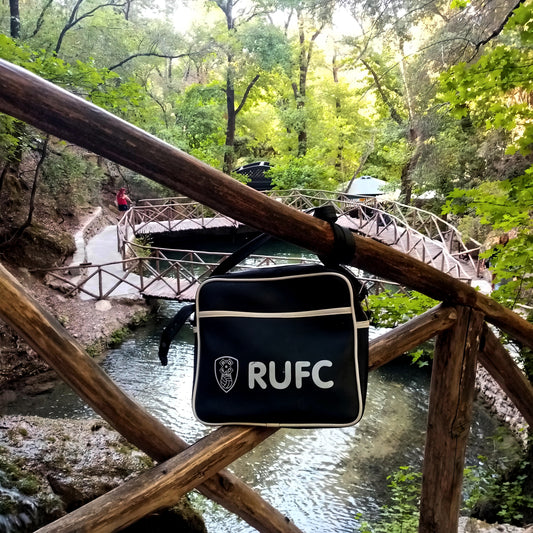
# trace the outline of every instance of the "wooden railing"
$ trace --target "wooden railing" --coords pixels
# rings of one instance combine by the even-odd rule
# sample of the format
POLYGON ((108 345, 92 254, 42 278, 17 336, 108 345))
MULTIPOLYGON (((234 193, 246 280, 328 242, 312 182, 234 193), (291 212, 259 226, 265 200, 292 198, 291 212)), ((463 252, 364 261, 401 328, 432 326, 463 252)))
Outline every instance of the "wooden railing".
MULTIPOLYGON (((119 261, 95 265, 91 263, 58 267, 44 270, 50 278, 50 284, 54 285, 64 292, 66 296, 82 293, 91 298, 100 300, 123 294, 129 289, 142 295, 159 298, 182 300, 193 300, 198 285, 210 275, 216 266, 229 255, 223 252, 206 252, 148 247, 129 242, 127 247, 131 248, 133 257, 119 261)), ((317 263, 319 258, 300 256, 279 256, 252 254, 242 264, 237 266, 235 270, 253 267, 273 266, 287 264, 317 263)), ((366 276, 357 275, 368 294, 378 294, 382 292, 405 292, 405 288, 395 283, 366 276)))
MULTIPOLYGON (((334 206, 340 223, 363 235, 371 237, 408 254, 448 274, 467 282, 479 277, 479 243, 469 250, 464 243, 460 232, 452 225, 430 212, 391 201, 382 201, 376 198, 356 199, 335 192, 315 190, 288 190, 284 191, 268 191, 263 194, 293 208, 304 211, 326 204, 334 206)), ((228 226, 236 227, 240 224, 230 217, 223 215, 204 205, 184 197, 142 200, 123 216, 117 227, 117 238, 123 259, 132 253, 131 243, 134 235, 149 233, 155 231, 178 231, 185 228, 189 229, 214 227, 222 221, 228 226)))
MULTIPOLYGON (((436 335, 436 343, 430 390, 419 533, 450 533, 457 530, 465 449, 471 420, 476 360, 483 364, 518 408, 530 426, 533 422, 533 387, 487 325, 494 326, 533 349, 533 324, 462 282, 375 240, 355 235, 356 249, 351 265, 447 302, 371 342, 369 363, 372 370, 436 335)), ((130 441, 162 464, 38 531, 47 533, 116 531, 152 512, 173 504, 194 486, 262 532, 298 533, 299 528, 229 472, 221 469, 277 431, 271 428, 233 426, 216 429, 207 437, 190 446, 120 390, 80 346, 22 287, 6 269, 0 266, 0 315, 87 403, 130 441)), ((261 194, 87 102, 15 66, 0 60, 0 110, 106 157, 255 228, 327 257, 334 249, 334 236, 330 225, 261 194)))

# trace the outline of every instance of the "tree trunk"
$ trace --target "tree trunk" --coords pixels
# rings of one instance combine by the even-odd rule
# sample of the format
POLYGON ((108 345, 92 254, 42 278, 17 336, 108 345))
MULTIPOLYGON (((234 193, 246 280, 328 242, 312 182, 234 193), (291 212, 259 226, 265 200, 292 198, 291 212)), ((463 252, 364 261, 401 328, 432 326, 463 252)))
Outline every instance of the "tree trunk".
MULTIPOLYGON (((337 172, 342 173, 343 167, 343 150, 344 146, 342 130, 339 133, 338 145, 337 150, 337 154, 335 162, 335 168, 337 172)), ((333 80, 335 84, 339 83, 338 75, 339 67, 337 63, 336 57, 336 53, 335 51, 332 61, 332 68, 333 80)), ((337 120, 341 115, 341 101, 340 97, 337 93, 335 96, 335 116, 337 120)))
POLYGON ((296 101, 296 106, 301 115, 297 132, 298 138, 298 149, 297 153, 298 157, 302 157, 306 155, 307 149, 307 122, 304 115, 305 111, 306 83, 308 68, 308 54, 306 54, 305 41, 305 34, 304 23, 302 14, 298 9, 299 47, 300 45, 299 62, 299 79, 297 91, 295 95, 296 101))
POLYGON ((235 99, 234 81, 233 60, 232 56, 228 55, 228 67, 226 79, 226 93, 227 121, 225 147, 223 170, 226 174, 230 174, 233 169, 234 159, 234 149, 236 122, 235 99))
POLYGON ((415 128, 411 128, 409 131, 408 141, 410 146, 413 147, 413 153, 404 167, 403 167, 401 175, 401 189, 400 193, 404 203, 408 205, 411 203, 412 191, 413 183, 412 176, 420 158, 422 146, 421 135, 415 128))
POLYGON ((16 39, 20 38, 20 34, 21 24, 20 19, 19 0, 9 0, 10 12, 10 34, 13 39, 16 39))

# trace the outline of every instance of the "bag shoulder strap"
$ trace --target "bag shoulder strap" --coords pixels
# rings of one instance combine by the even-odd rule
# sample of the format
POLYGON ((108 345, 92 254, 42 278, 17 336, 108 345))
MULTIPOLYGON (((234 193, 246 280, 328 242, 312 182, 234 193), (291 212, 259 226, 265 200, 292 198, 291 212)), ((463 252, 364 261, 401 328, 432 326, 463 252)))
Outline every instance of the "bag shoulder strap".
POLYGON ((173 339, 183 326, 187 320, 194 311, 194 304, 188 304, 180 309, 163 331, 161 336, 158 355, 162 366, 166 366, 168 363, 168 352, 173 339))
MULTIPOLYGON (((326 257, 318 257, 326 267, 337 267, 341 263, 347 263, 353 258, 355 251, 355 240, 352 233, 349 229, 336 224, 337 217, 334 207, 330 205, 313 208, 313 216, 329 223, 333 229, 334 237, 334 245, 333 252, 326 257)), ((168 362, 168 352, 173 339, 194 311, 195 305, 191 303, 181 308, 162 332, 158 353, 162 366, 166 366, 168 362)), ((273 237, 264 232, 254 238, 227 257, 211 272, 210 277, 225 274, 273 237)), ((355 278, 347 269, 345 273, 355 278)))

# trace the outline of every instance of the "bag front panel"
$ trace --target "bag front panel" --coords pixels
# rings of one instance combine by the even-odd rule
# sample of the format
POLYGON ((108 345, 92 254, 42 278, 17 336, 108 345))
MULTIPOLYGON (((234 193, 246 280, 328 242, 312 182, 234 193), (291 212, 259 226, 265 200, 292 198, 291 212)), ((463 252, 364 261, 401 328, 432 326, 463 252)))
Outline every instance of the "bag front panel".
POLYGON ((198 318, 197 351, 193 404, 196 417, 204 423, 217 425, 221 423, 298 426, 339 426, 354 424, 362 415, 364 400, 358 377, 366 372, 366 368, 360 369, 356 351, 353 314, 344 315, 301 317, 293 319, 232 317, 198 318))

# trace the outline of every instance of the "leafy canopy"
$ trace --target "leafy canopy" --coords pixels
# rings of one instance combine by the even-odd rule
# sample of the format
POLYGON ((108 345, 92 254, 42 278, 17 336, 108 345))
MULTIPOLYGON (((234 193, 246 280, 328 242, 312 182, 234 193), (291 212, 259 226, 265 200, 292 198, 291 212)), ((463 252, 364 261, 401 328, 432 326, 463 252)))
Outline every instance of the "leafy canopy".
MULTIPOLYGON (((518 6, 507 24, 500 44, 494 45, 472 65, 460 64, 452 68, 442 76, 440 99, 448 103, 451 111, 457 118, 468 117, 474 125, 489 130, 504 130, 508 132, 507 154, 518 152, 528 155, 533 145, 533 109, 529 102, 530 94, 533 89, 533 23, 533 5, 529 3, 518 6)), ((497 283, 503 283, 493 295, 511 309, 518 304, 530 304, 533 297, 533 219, 532 215, 533 197, 533 168, 529 166, 521 176, 512 176, 500 181, 484 182, 474 189, 453 190, 443 212, 464 215, 476 215, 482 224, 487 225, 498 235, 509 233, 512 238, 507 246, 497 245, 485 253, 485 257, 498 258, 489 262, 497 283)))

